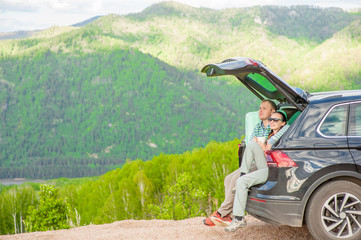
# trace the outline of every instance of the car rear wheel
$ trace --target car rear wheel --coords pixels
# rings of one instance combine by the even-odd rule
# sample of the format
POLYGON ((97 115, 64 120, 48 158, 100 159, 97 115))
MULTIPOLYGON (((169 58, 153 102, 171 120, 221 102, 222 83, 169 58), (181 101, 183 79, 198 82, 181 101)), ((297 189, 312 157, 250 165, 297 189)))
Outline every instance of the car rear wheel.
POLYGON ((315 239, 334 239, 361 240, 361 187, 355 183, 343 180, 339 180, 337 181, 329 182, 315 192, 311 199, 306 212, 306 223, 309 230, 315 239))

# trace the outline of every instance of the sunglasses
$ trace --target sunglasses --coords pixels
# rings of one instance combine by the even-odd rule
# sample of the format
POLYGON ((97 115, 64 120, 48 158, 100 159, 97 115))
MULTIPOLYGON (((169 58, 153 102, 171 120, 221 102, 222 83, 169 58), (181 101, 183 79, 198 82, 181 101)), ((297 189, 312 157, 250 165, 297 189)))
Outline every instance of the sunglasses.
POLYGON ((274 122, 278 123, 278 121, 284 122, 283 121, 282 119, 272 118, 268 118, 269 123, 270 122, 274 122))

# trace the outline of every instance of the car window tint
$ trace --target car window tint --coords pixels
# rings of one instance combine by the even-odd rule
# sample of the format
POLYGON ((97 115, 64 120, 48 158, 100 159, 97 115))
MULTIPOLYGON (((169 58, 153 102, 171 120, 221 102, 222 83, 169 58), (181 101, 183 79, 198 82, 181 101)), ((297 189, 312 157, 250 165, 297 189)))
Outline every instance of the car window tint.
POLYGON ((277 90, 273 84, 269 82, 269 80, 265 77, 264 76, 257 73, 251 73, 247 75, 247 76, 255 82, 262 86, 270 92, 272 92, 277 91, 277 90))
POLYGON ((334 108, 329 113, 322 124, 320 128, 320 132, 326 136, 346 136, 347 105, 342 105, 334 108))
POLYGON ((351 104, 350 114, 350 118, 349 135, 352 136, 361 136, 361 103, 353 103, 355 104, 351 104))

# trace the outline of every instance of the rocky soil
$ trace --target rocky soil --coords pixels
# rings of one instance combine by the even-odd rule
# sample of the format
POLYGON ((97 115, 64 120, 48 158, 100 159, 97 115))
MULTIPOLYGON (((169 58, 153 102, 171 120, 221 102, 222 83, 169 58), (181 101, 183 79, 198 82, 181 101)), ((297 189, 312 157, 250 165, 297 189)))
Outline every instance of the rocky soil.
POLYGON ((239 230, 234 233, 226 233, 222 227, 208 227, 202 224, 203 217, 199 217, 177 221, 169 220, 127 220, 114 222, 109 224, 99 225, 91 225, 64 230, 41 232, 26 233, 13 235, 4 235, 0 236, 0 240, 120 240, 124 239, 129 240, 148 239, 167 240, 171 239, 198 240, 222 240, 226 239, 249 240, 286 240, 290 239, 299 240, 311 240, 312 238, 306 227, 300 228, 294 228, 286 226, 277 226, 268 224, 258 220, 250 216, 246 216, 247 224, 245 228, 239 230))

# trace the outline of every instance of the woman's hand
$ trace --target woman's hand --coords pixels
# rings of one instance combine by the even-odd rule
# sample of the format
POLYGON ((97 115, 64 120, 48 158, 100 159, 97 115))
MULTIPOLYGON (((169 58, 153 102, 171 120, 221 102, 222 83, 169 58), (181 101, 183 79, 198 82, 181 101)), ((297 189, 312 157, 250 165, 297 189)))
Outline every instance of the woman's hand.
POLYGON ((268 143, 267 144, 265 150, 267 151, 271 149, 272 145, 268 143))

